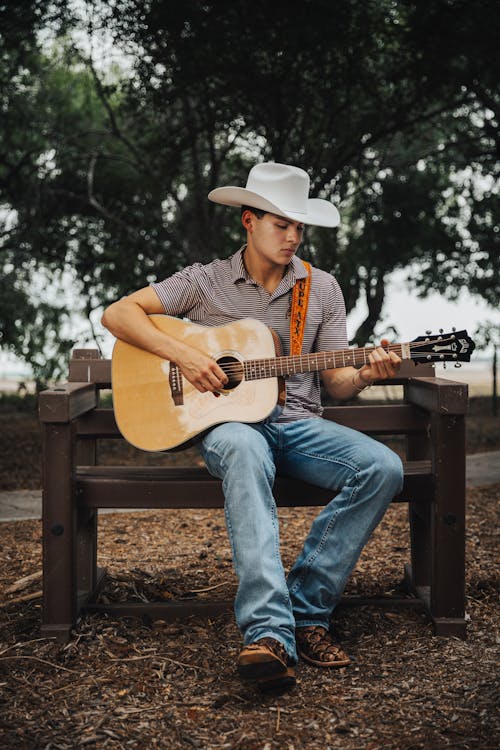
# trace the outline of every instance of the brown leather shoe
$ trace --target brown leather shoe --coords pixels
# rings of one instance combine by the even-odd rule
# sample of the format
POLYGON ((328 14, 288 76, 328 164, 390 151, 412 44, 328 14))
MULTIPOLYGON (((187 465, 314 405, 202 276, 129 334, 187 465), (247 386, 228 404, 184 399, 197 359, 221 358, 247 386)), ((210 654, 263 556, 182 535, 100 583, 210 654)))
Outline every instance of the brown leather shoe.
POLYGON ((295 667, 289 666, 284 673, 258 680, 256 684, 259 691, 264 694, 281 694, 290 690, 296 686, 295 667))
POLYGON ((238 657, 237 666, 239 674, 243 679, 260 680, 269 678, 286 673, 287 669, 291 664, 283 644, 271 637, 264 637, 251 644, 244 647, 238 657))
POLYGON ((329 631, 325 628, 321 626, 308 626, 304 627, 296 628, 296 637, 297 649, 300 657, 306 661, 317 666, 329 668, 346 666, 350 664, 350 660, 346 653, 335 643, 329 631))

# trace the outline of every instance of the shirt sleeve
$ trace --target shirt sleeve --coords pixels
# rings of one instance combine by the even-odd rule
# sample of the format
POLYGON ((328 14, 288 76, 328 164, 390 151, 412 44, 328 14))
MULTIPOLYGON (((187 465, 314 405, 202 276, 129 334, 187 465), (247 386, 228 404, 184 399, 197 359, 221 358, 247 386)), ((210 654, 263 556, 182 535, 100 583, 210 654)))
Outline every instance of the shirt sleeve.
POLYGON ((164 308, 166 314, 174 316, 185 315, 190 312, 199 300, 197 277, 198 271, 202 268, 202 264, 197 263, 187 267, 160 282, 154 283, 151 285, 164 308))
POLYGON ((331 351, 348 348, 348 341, 346 321, 346 311, 344 297, 337 281, 333 276, 329 276, 329 280, 324 289, 323 314, 323 321, 320 327, 316 338, 315 347, 316 351, 331 351))

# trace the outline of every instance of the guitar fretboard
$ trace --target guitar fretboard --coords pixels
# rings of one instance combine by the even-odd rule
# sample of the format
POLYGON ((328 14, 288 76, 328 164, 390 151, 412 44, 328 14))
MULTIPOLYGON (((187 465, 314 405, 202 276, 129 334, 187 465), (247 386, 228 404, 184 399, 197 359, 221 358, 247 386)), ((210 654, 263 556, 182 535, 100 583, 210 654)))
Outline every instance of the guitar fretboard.
MULTIPOLYGON (((284 377, 299 373, 318 371, 350 366, 358 367, 369 363, 369 353, 374 350, 372 346, 358 349, 350 349, 328 352, 309 353, 309 354, 247 360, 244 363, 244 375, 246 380, 253 380, 280 376, 284 377)), ((390 350, 395 352, 402 359, 410 359, 410 344, 390 345, 390 350)))

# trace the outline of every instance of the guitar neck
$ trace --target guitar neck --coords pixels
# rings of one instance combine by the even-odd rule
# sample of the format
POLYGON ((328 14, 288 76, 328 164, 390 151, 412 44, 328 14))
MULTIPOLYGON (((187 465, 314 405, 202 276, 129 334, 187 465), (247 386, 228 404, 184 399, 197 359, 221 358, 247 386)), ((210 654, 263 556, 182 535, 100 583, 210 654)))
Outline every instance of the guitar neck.
MULTIPOLYGON (((244 364, 244 375, 247 380, 254 380, 275 377, 284 377, 299 373, 311 372, 351 366, 359 367, 369 362, 369 355, 373 347, 357 348, 327 352, 310 353, 301 355, 283 356, 275 358, 246 360, 244 364)), ((393 351, 402 359, 411 359, 410 344, 392 344, 387 348, 393 351)))

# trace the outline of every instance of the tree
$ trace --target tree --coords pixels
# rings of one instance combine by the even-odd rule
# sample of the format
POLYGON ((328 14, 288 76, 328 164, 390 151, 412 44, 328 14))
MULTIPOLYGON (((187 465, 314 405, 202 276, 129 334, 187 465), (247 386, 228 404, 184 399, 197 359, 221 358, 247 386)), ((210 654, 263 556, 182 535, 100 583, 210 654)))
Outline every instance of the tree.
POLYGON ((35 296, 43 285, 34 283, 36 279, 52 277, 57 270, 57 235, 51 238, 50 246, 43 244, 35 218, 43 203, 43 187, 48 175, 47 167, 53 145, 46 127, 46 111, 41 83, 49 70, 38 49, 37 31, 48 26, 63 32, 68 21, 66 3, 57 0, 49 4, 38 0, 19 4, 1 4, 0 9, 0 110, 0 214, 3 224, 0 234, 0 317, 1 331, 0 344, 32 364, 37 379, 54 370, 62 353, 67 351, 71 343, 61 332, 62 319, 67 312, 35 296))
MULTIPOLYGON (((370 337, 383 308, 386 275, 417 260, 420 271, 413 281, 421 295, 433 288, 453 296, 464 286, 496 305, 499 300, 497 236, 493 218, 499 195, 491 183, 480 191, 477 178, 493 172, 498 158, 498 66, 490 65, 495 56, 497 17, 492 1, 471 3, 458 0, 421 3, 384 1, 367 3, 336 2, 334 14, 330 2, 304 2, 290 14, 286 3, 253 2, 250 14, 245 3, 187 3, 181 8, 153 0, 142 13, 130 13, 130 2, 117 2, 109 16, 117 31, 116 44, 126 38, 145 51, 136 69, 145 103, 154 110, 174 112, 190 142, 187 170, 193 177, 182 205, 194 224, 180 223, 181 235, 189 238, 198 258, 217 252, 210 242, 222 232, 217 218, 223 212, 206 206, 205 193, 219 182, 229 157, 244 152, 242 143, 258 143, 261 157, 305 165, 315 177, 314 194, 337 200, 346 219, 341 236, 333 244, 330 233, 311 231, 305 253, 342 278, 349 311, 364 292, 369 312, 356 337, 360 344, 370 337), (461 211, 460 202, 469 199, 469 211, 461 211), (203 246, 193 235, 209 239, 203 246)), ((242 162, 242 177, 248 165, 242 162)))
MULTIPOLYGON (((303 255, 339 276, 349 311, 363 295, 369 311, 355 338, 361 344, 371 337, 384 306, 386 277, 397 268, 411 267, 417 294, 435 289, 452 296, 463 286, 498 305, 498 236, 493 218, 499 194, 492 178, 498 158, 498 71, 495 64, 497 14, 492 0, 467 0, 434 0, 425 4, 400 0, 381 0, 364 3, 340 0, 334 6, 325 0, 306 0, 290 12, 289 3, 217 3, 118 0, 77 4, 58 26, 67 36, 49 55, 33 47, 38 22, 28 21, 26 31, 34 52, 28 110, 36 128, 18 127, 17 181, 7 180, 2 203, 18 217, 0 248, 8 268, 14 270, 18 289, 26 289, 39 263, 51 274, 72 273, 87 315, 116 297, 190 263, 233 252, 241 237, 237 215, 206 201, 210 188, 242 181, 255 160, 266 159, 300 164, 313 175, 312 194, 336 201, 344 221, 338 233, 312 228, 307 232, 303 255), (103 29, 123 55, 122 64, 103 70, 90 46, 80 44, 67 28, 85 28, 95 45, 103 29)), ((19 122, 22 87, 14 81, 9 102, 10 133, 19 122)))
POLYGON ((478 329, 475 333, 475 341, 478 349, 493 349, 492 364, 492 416, 498 416, 497 370, 498 348, 500 347, 500 327, 491 321, 485 321, 478 329))

